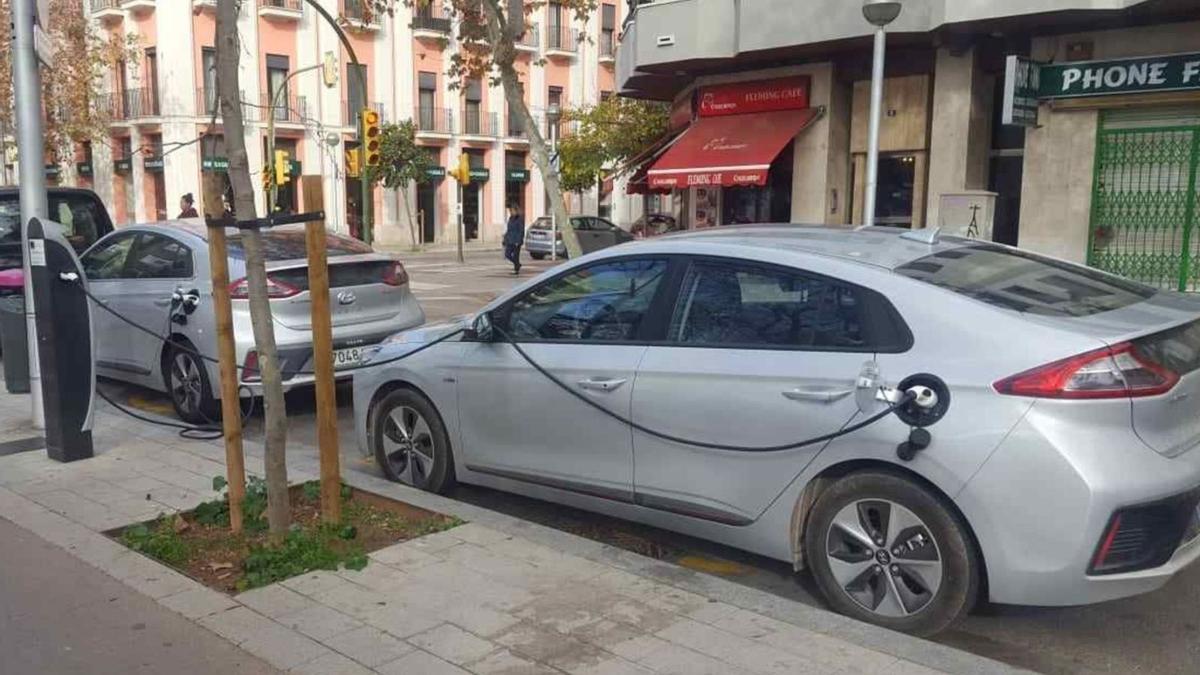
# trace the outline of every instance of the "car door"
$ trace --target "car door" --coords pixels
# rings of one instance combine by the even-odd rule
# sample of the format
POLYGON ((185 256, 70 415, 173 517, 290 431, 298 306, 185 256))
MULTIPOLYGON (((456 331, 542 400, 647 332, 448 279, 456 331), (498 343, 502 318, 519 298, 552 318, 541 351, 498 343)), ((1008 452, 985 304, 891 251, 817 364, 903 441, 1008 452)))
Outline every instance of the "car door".
POLYGON ((635 370, 646 349, 645 341, 669 264, 665 257, 632 257, 604 260, 567 271, 520 294, 493 314, 499 337, 495 342, 468 344, 458 374, 461 444, 468 469, 613 499, 632 500, 632 442, 628 425, 605 415, 568 394, 523 359, 503 335, 510 336, 527 354, 563 384, 628 419, 635 370))
MULTIPOLYGON (((640 365, 633 393, 633 422, 678 437, 718 444, 754 447, 781 445, 838 431, 859 413, 854 395, 857 376, 883 342, 893 341, 895 329, 878 329, 870 317, 878 316, 887 300, 866 289, 805 271, 735 259, 697 258, 688 263, 671 313, 665 341, 649 347, 640 365)), ((784 451, 714 450, 665 441, 640 431, 634 431, 636 501, 645 506, 728 524, 743 525, 754 521, 821 450, 822 444, 784 451)))
POLYGON ((606 239, 605 246, 611 246, 633 240, 634 238, 632 234, 624 230, 612 222, 606 219, 597 217, 593 219, 593 228, 605 233, 606 239))
MULTIPOLYGON (((86 252, 81 258, 81 263, 88 280, 89 292, 106 308, 117 311, 114 301, 121 297, 126 282, 125 266, 139 232, 121 232, 108 237, 86 252)), ((97 364, 98 368, 129 375, 135 370, 128 361, 130 353, 125 344, 134 329, 103 308, 95 308, 93 315, 97 364)))
MULTIPOLYGON (((190 290, 196 287, 192 250, 181 241, 164 233, 142 232, 135 241, 125 266, 122 296, 113 299, 113 306, 130 320, 163 336, 171 332, 171 309, 172 297, 176 290, 190 290)), ((154 371, 162 352, 162 342, 158 337, 134 329, 126 341, 129 352, 127 362, 143 375, 148 375, 154 371)))

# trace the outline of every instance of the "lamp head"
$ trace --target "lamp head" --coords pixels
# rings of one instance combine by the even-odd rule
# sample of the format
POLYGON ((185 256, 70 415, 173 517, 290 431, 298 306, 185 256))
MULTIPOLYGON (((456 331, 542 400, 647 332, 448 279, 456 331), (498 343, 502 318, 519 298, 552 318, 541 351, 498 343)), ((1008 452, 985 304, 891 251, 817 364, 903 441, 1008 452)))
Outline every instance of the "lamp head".
POLYGON ((881 27, 888 25, 896 19, 901 12, 902 7, 902 3, 896 0, 864 0, 862 12, 865 19, 870 23, 876 26, 881 27))

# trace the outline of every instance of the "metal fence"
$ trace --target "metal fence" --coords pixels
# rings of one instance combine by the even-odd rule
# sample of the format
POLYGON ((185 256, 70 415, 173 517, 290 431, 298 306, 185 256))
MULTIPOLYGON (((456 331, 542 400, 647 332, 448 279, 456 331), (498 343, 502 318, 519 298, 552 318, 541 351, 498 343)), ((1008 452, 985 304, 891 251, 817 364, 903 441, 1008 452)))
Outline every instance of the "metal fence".
POLYGON ((432 133, 449 134, 453 132, 453 113, 449 108, 417 107, 414 111, 414 118, 418 131, 432 133))
POLYGON ((498 115, 493 112, 488 112, 476 109, 468 109, 464 108, 461 115, 462 124, 461 133, 465 135, 494 137, 498 135, 499 131, 497 119, 498 115))
POLYGON ((550 25, 547 34, 547 50, 561 52, 565 52, 576 53, 579 48, 579 41, 577 32, 568 25, 550 25))

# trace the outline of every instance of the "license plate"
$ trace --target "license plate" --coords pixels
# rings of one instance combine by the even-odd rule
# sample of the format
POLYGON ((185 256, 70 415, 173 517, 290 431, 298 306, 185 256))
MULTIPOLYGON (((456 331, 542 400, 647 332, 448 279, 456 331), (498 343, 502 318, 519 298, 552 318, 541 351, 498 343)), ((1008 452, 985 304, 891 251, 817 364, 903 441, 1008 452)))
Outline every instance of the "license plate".
POLYGON ((533 238, 537 238, 539 239, 547 237, 546 233, 541 232, 537 231, 534 231, 530 233, 533 238))
POLYGON ((363 347, 348 347, 350 348, 337 349, 333 351, 333 364, 335 368, 357 365, 362 362, 362 355, 363 347))

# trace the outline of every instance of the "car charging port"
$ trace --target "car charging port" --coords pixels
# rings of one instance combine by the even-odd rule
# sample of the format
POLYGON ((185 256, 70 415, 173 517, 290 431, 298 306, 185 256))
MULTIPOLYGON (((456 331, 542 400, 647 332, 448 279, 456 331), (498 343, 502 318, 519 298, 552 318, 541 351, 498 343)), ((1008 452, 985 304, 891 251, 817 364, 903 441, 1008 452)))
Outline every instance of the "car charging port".
POLYGON ((909 438, 897 446, 897 457, 903 461, 910 461, 915 458, 916 454, 930 445, 933 438, 926 428, 935 424, 943 418, 948 411, 951 397, 948 387, 942 379, 926 372, 905 377, 894 390, 881 390, 880 397, 894 403, 907 397, 907 401, 897 407, 895 413, 898 418, 910 427, 909 438))

